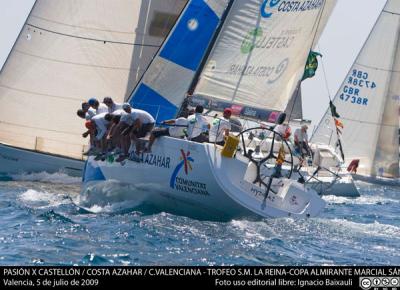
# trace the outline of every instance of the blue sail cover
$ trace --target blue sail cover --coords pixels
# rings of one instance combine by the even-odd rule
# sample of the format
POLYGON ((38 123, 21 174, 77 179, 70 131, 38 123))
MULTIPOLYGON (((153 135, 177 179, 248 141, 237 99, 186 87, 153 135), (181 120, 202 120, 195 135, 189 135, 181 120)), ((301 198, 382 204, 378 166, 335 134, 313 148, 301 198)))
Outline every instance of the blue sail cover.
POLYGON ((222 15, 227 5, 227 0, 193 0, 190 1, 178 20, 174 28, 131 96, 128 102, 135 108, 142 109, 148 111, 155 118, 157 122, 175 117, 179 108, 202 61, 218 26, 222 15))

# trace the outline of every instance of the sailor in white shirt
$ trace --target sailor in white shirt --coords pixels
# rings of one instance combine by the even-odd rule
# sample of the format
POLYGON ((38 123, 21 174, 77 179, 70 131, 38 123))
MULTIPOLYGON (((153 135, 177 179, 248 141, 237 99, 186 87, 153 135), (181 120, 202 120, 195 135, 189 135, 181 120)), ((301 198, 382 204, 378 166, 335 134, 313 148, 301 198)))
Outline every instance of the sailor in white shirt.
POLYGON ((117 110, 122 110, 122 104, 116 103, 113 101, 111 97, 106 97, 103 99, 103 103, 108 107, 108 112, 111 113, 115 112, 117 110))
POLYGON ((123 143, 124 143, 123 147, 124 155, 122 155, 116 160, 119 162, 123 160, 128 156, 129 146, 126 146, 133 141, 135 143, 136 151, 135 153, 138 154, 142 152, 142 146, 141 142, 139 138, 145 137, 153 129, 155 124, 155 120, 152 115, 147 112, 143 110, 138 109, 134 109, 127 103, 123 104, 123 109, 128 115, 122 115, 120 121, 121 125, 121 130, 126 137, 129 133, 130 141, 123 137, 123 143))
POLYGON ((203 106, 199 105, 195 107, 195 114, 188 117, 188 136, 189 140, 196 142, 202 143, 207 141, 208 137, 207 139, 206 133, 210 128, 210 126, 205 116, 202 115, 202 114, 204 110, 203 106))
POLYGON ((107 113, 102 113, 93 117, 91 121, 95 124, 97 133, 96 132, 95 140, 99 143, 97 144, 101 151, 101 152, 105 153, 106 147, 106 135, 109 125, 112 120, 112 115, 107 113))
POLYGON ((121 119, 123 115, 127 115, 127 114, 124 110, 120 109, 115 111, 111 114, 112 116, 112 120, 110 128, 108 131, 107 139, 109 143, 113 149, 116 148, 118 152, 122 152, 121 148, 122 148, 121 140, 122 134, 119 124, 121 119))
POLYGON ((219 145, 224 146, 225 142, 223 137, 228 136, 231 129, 231 125, 230 121, 229 121, 232 114, 232 110, 230 108, 226 108, 223 113, 223 118, 215 118, 213 121, 209 134, 209 142, 211 143, 215 143, 219 145))
POLYGON ((310 155, 311 150, 310 149, 308 143, 308 138, 307 131, 308 127, 307 125, 303 125, 302 127, 295 130, 294 135, 294 142, 296 151, 302 155, 304 157, 305 154, 310 155))
POLYGON ((82 107, 82 111, 86 112, 85 113, 85 118, 87 121, 89 120, 96 115, 96 111, 92 108, 91 107, 88 102, 83 102, 81 106, 82 107))
POLYGON ((105 104, 101 103, 96 99, 94 98, 90 98, 88 102, 91 107, 96 111, 96 115, 99 114, 104 113, 108 113, 108 108, 105 104))
POLYGON ((188 126, 188 122, 187 118, 181 117, 180 118, 169 120, 163 121, 162 124, 170 125, 172 127, 162 128, 155 128, 152 132, 150 137, 148 146, 145 152, 151 152, 151 149, 153 144, 156 139, 162 136, 168 136, 176 138, 184 138, 186 135, 187 128, 188 126))

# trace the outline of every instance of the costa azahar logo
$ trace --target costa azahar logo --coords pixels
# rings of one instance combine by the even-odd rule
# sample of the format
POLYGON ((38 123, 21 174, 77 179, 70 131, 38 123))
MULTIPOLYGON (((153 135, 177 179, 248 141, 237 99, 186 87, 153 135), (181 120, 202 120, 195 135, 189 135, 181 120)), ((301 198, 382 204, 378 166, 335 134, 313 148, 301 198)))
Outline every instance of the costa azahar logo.
POLYGON ((182 148, 181 150, 181 154, 180 159, 182 161, 178 164, 174 170, 170 180, 170 186, 171 188, 175 188, 175 185, 177 176, 183 167, 186 175, 188 175, 190 170, 191 171, 193 170, 191 162, 194 162, 194 160, 191 156, 190 158, 190 152, 189 150, 186 154, 185 152, 182 148))
POLYGON ((263 18, 267 18, 271 17, 273 13, 271 12, 267 12, 267 6, 269 6, 269 8, 273 8, 279 4, 281 0, 264 0, 261 6, 261 15, 263 18))

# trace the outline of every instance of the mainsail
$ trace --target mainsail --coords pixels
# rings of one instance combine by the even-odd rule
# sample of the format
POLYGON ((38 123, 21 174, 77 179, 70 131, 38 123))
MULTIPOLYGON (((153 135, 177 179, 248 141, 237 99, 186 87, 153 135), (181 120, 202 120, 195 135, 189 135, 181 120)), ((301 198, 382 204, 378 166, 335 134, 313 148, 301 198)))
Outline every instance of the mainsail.
POLYGON ((240 109, 243 116, 267 120, 269 115, 263 115, 258 109, 280 112, 284 111, 298 84, 304 72, 304 66, 310 49, 326 23, 335 3, 331 0, 325 7, 325 1, 268 1, 250 0, 248 1, 235 1, 230 13, 210 55, 206 66, 195 91, 196 95, 212 102, 215 106, 231 104, 240 109))
MULTIPOLYGON (((335 97, 333 101, 344 127, 342 131, 342 142, 347 164, 355 159, 360 160, 358 172, 366 175, 399 178, 399 112, 400 90, 400 48, 399 44, 400 20, 400 1, 388 0, 369 36, 335 97)), ((329 144, 335 146, 337 142, 336 129, 334 121, 328 108, 311 140, 316 143, 329 144)))
POLYGON ((183 0, 144 0, 140 1, 124 0, 37 0, 0 74, 0 142, 22 148, 57 154, 68 157, 81 158, 88 141, 82 138, 83 123, 75 114, 81 103, 91 97, 111 96, 116 102, 122 102, 130 94, 172 27, 187 1, 183 0))

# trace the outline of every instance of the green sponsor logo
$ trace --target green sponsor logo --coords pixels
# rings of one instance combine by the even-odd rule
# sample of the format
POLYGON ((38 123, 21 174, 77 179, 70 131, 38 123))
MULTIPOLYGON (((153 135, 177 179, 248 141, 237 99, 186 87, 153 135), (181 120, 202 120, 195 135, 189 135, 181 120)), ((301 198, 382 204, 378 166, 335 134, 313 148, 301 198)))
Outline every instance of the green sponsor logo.
POLYGON ((256 41, 258 38, 263 36, 263 32, 262 28, 255 28, 248 32, 242 43, 241 50, 241 51, 243 54, 247 54, 251 52, 255 47, 256 45, 256 41))

